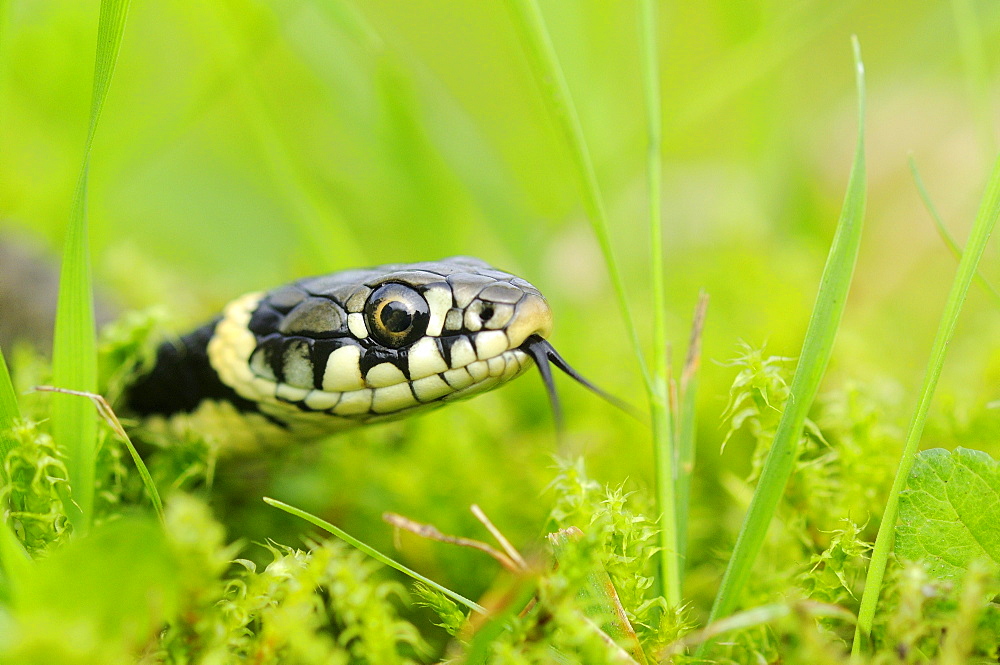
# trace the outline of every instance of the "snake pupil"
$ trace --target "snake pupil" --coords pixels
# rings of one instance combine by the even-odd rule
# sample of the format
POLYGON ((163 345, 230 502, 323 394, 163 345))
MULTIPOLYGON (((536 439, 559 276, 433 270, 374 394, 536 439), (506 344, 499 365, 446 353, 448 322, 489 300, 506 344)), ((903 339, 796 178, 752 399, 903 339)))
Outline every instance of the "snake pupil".
POLYGON ((401 333, 405 331, 412 325, 413 317, 411 313, 404 303, 396 301, 387 303, 382 309, 380 316, 381 321, 387 330, 394 333, 401 333))
POLYGON ((426 333, 430 318, 430 310, 426 299, 414 289, 399 283, 391 282, 382 285, 372 292, 365 306, 365 315, 368 328, 375 342, 392 349, 399 349, 413 343, 426 333))

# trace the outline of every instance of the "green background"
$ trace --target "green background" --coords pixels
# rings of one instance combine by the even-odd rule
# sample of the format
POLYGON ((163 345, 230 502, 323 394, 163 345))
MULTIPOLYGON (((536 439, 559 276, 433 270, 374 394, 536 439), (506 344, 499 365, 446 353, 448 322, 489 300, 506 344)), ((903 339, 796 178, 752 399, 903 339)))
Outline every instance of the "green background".
MULTIPOLYGON (((638 405, 644 400, 638 372, 588 223, 567 148, 546 111, 502 2, 178 1, 134 4, 92 156, 89 208, 95 273, 101 288, 125 307, 167 306, 175 331, 202 322, 238 293, 344 267, 472 254, 527 278, 546 294, 555 312, 554 346, 588 378, 638 405)), ((944 218, 961 241, 968 229, 997 143, 1000 6, 994 2, 710 2, 664 4, 660 33, 664 104, 664 215, 670 334, 678 364, 699 289, 710 295, 699 401, 699 464, 695 492, 695 559, 717 554, 742 513, 723 480, 746 472, 749 441, 737 435, 719 456, 728 388, 737 370, 717 363, 736 356, 740 339, 786 357, 797 354, 842 199, 854 146, 856 105, 849 37, 859 35, 867 71, 869 198, 867 224, 855 280, 827 381, 833 387, 856 381, 885 396, 890 424, 905 426, 956 263, 934 231, 905 164, 912 153, 944 218)), ((391 534, 378 515, 388 509, 470 536, 481 533, 465 506, 477 501, 519 547, 535 548, 544 528, 553 455, 584 455, 599 480, 642 488, 651 481, 652 456, 647 431, 575 385, 561 381, 568 431, 557 440, 540 381, 531 375, 495 393, 412 421, 346 434, 320 446, 291 450, 263 461, 272 478, 242 492, 238 474, 219 480, 245 501, 220 507, 235 534, 293 538, 288 516, 258 506, 261 491, 320 514, 376 544, 391 547, 391 534)), ((82 157, 99 5, 97 1, 0 1, 0 231, 58 253, 82 157)), ((636 9, 631 3, 559 1, 541 3, 594 156, 630 298, 643 331, 649 331, 644 134, 636 9)), ((953 343, 925 444, 958 442, 996 454, 1000 420, 982 406, 1000 398, 997 303, 974 287, 953 343)), ((405 538, 402 558, 439 579, 482 590, 490 581, 479 555, 405 538)), ((981 270, 998 283, 997 248, 990 246, 981 270)))

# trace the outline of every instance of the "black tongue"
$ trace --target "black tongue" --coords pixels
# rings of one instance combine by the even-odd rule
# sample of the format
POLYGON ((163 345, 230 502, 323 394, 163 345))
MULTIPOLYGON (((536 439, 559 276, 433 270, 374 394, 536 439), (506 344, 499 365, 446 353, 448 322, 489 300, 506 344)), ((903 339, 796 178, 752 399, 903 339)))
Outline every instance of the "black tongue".
POLYGON ((548 341, 537 335, 530 335, 519 348, 532 357, 540 372, 552 407, 555 421, 558 428, 562 429, 562 413, 549 362, 579 383, 616 407, 637 418, 640 418, 633 407, 596 386, 581 375, 567 363, 548 341))

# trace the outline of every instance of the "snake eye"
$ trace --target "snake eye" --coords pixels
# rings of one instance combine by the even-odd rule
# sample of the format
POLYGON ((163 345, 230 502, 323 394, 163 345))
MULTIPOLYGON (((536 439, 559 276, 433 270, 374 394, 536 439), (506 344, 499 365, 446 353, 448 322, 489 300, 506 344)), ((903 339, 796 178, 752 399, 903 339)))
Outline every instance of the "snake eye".
POLYGON ((412 343, 425 334, 430 318, 429 307, 425 299, 415 290, 398 283, 387 283, 375 290, 369 298, 365 306, 365 316, 368 329, 375 340, 384 346, 392 348, 400 348, 412 343))

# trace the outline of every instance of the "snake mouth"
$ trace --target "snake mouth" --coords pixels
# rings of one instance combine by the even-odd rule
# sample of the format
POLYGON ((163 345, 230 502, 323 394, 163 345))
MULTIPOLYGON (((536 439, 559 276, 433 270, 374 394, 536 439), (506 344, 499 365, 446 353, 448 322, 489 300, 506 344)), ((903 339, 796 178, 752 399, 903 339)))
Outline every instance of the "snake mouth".
POLYGON ((545 385, 557 427, 561 429, 563 420, 561 407, 556 390, 550 364, 554 366, 579 383, 609 403, 636 418, 641 419, 635 408, 629 404, 599 388, 584 377, 571 366, 555 349, 552 344, 538 334, 531 334, 518 348, 531 357, 535 362, 545 385))

